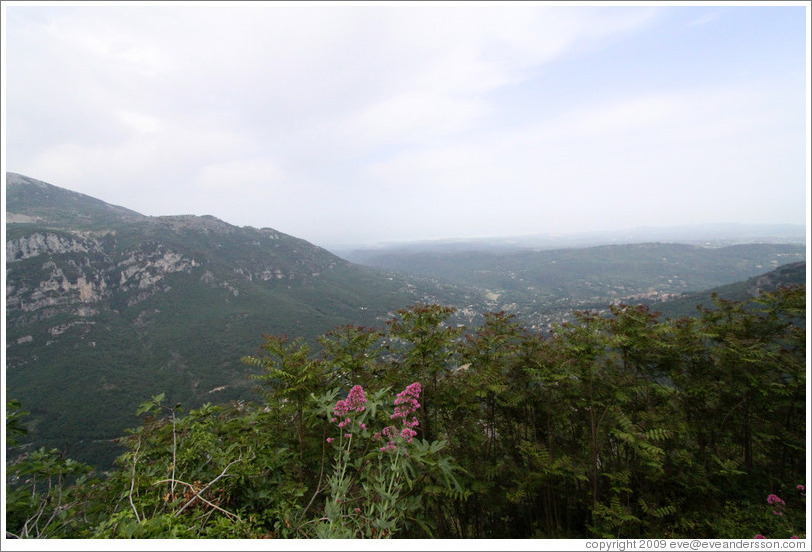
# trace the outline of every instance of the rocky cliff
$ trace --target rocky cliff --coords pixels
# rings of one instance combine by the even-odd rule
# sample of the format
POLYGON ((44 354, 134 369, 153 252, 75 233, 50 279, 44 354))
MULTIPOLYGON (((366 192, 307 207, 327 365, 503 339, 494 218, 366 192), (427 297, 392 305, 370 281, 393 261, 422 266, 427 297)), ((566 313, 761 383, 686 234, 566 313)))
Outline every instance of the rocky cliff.
POLYGON ((6 260, 7 396, 20 399, 31 414, 31 438, 46 446, 73 447, 74 457, 105 465, 114 454, 109 441, 138 422, 133 413, 141 402, 164 391, 169 399, 191 407, 207 401, 252 398, 248 368, 239 362, 240 357, 256 352, 264 334, 289 334, 313 337, 343 324, 377 324, 397 309, 425 300, 452 303, 453 299, 380 272, 350 264, 320 247, 270 228, 237 227, 211 216, 150 217, 20 175, 7 176, 6 260))

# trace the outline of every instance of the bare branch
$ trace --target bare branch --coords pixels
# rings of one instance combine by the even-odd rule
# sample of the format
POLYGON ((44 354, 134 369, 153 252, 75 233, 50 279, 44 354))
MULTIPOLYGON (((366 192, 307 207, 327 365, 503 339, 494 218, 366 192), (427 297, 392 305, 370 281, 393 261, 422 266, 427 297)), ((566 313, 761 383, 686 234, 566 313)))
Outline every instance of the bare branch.
POLYGON ((133 462, 131 478, 131 485, 129 495, 129 501, 132 508, 136 516, 136 520, 140 523, 141 521, 140 517, 132 499, 132 495, 134 487, 135 481, 135 471, 137 458, 137 454, 140 447, 140 438, 139 436, 138 444, 134 453, 133 454, 133 462))
POLYGON ((299 519, 299 523, 303 519, 306 513, 312 504, 314 500, 321 490, 321 486, 322 478, 324 472, 326 439, 325 440, 326 429, 322 436, 322 451, 320 472, 318 481, 316 489, 309 502, 302 512, 302 513, 299 519))
POLYGON ((242 460, 241 453, 239 458, 235 460, 228 464, 218 476, 210 482, 201 490, 194 495, 180 510, 175 513, 175 517, 179 516, 185 509, 189 506, 198 498, 202 499, 200 495, 203 493, 217 481, 221 478, 225 476, 228 469, 234 464, 242 460))
POLYGON ((63 483, 62 479, 61 466, 60 469, 60 473, 58 479, 58 494, 57 503, 53 510, 52 514, 41 531, 38 529, 37 537, 39 538, 46 529, 47 529, 61 509, 62 503, 62 499, 63 483))
MULTIPOLYGON (((177 516, 185 507, 195 499, 199 499, 213 508, 239 521, 241 521, 239 516, 225 510, 199 495, 209 488, 209 485, 198 493, 175 515, 177 516)), ((195 489, 192 484, 179 480, 163 479, 165 480, 156 481, 153 485, 170 482, 185 485, 194 491, 195 489)))
POLYGON ((170 489, 170 494, 172 499, 174 500, 174 487, 175 483, 174 483, 176 463, 176 424, 175 409, 173 406, 172 411, 172 430, 173 438, 172 461, 172 469, 171 473, 172 483, 170 489))

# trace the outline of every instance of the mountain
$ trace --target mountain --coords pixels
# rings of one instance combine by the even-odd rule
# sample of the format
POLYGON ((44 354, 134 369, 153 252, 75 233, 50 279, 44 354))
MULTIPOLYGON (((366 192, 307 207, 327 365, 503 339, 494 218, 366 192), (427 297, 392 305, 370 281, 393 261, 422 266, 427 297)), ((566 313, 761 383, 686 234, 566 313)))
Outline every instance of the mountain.
POLYGON ((724 300, 743 302, 748 301, 764 292, 774 292, 782 287, 806 285, 806 271, 805 260, 781 266, 774 270, 739 282, 713 288, 699 292, 688 293, 657 303, 649 303, 652 309, 660 312, 663 316, 673 318, 696 315, 698 307, 713 308, 713 294, 724 300))
POLYGON ((16 173, 6 173, 7 223, 45 223, 50 227, 94 229, 103 229, 112 224, 145 220, 145 216, 120 206, 111 205, 95 198, 61 188, 16 173))
POLYGON ((169 401, 181 402, 187 409, 204 403, 252 398, 250 371, 238 359, 255 352, 265 334, 313 337, 345 324, 378 325, 399 309, 422 301, 464 305, 478 299, 457 286, 438 284, 427 279, 410 279, 350 263, 313 244, 270 228, 235 227, 211 216, 151 217, 11 172, 6 178, 6 359, 7 397, 20 399, 30 413, 30 438, 45 446, 68 447, 72 458, 104 465, 115 456, 110 441, 138 423, 134 413, 140 403, 164 391, 169 401))
POLYGON ((760 243, 716 247, 671 243, 639 243, 549 250, 485 251, 402 251, 384 250, 374 254, 368 250, 362 262, 369 266, 440 279, 481 290, 491 301, 492 309, 515 312, 532 327, 542 328, 566 318, 572 309, 602 309, 612 302, 637 302, 654 299, 659 300, 744 280, 785 264, 805 260, 805 246, 800 244, 760 243))
POLYGON ((255 371, 238 360, 257 351, 263 334, 300 336, 312 344, 317 336, 344 324, 380 326, 399 309, 417 303, 438 303, 458 308, 453 323, 476 326, 482 312, 507 310, 530 328, 543 329, 568 317, 575 308, 605 309, 612 301, 638 302, 648 299, 662 299, 745 280, 779 266, 805 260, 805 247, 799 244, 763 243, 718 247, 669 243, 645 243, 557 249, 405 251, 388 249, 367 256, 362 267, 311 243, 270 228, 237 227, 211 216, 148 216, 18 174, 6 174, 6 392, 32 413, 27 419, 32 443, 64 450, 73 458, 106 467, 117 453, 111 441, 139 422, 134 413, 140 403, 163 392, 169 405, 180 401, 186 410, 202 404, 254 399, 249 375, 255 371))
POLYGON ((706 247, 720 247, 729 245, 759 243, 806 243, 806 229, 804 225, 784 224, 751 224, 721 223, 655 227, 644 227, 598 232, 565 232, 504 237, 472 238, 457 238, 404 242, 383 243, 376 246, 337 247, 330 249, 340 256, 353 262, 365 264, 382 255, 413 253, 455 253, 476 251, 495 253, 509 253, 524 250, 546 250, 591 247, 611 244, 616 245, 655 242, 690 244, 706 247))

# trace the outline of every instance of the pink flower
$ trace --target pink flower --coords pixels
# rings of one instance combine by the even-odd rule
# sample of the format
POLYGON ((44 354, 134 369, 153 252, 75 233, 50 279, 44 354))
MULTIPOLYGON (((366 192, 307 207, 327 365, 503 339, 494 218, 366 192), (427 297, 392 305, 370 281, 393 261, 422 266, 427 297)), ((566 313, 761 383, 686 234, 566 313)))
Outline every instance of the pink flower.
POLYGON ((781 498, 774 494, 770 494, 767 498, 768 504, 776 506, 774 510, 773 509, 773 514, 777 516, 784 516, 783 510, 785 503, 781 498))
POLYGON ((349 406, 346 400, 339 400, 334 407, 334 413, 338 416, 343 416, 349 411, 349 406))
POLYGON ((364 423, 360 423, 359 426, 362 429, 366 429, 366 424, 364 423))
POLYGON ((336 416, 346 416, 347 413, 352 411, 361 412, 365 410, 365 404, 367 401, 363 389, 360 385, 357 385, 352 388, 348 394, 347 399, 338 401, 334 407, 334 412, 336 416))
POLYGON ((364 410, 364 405, 367 401, 363 389, 360 385, 355 385, 350 391, 347 398, 349 405, 350 410, 356 411, 360 412, 364 410))
POLYGON ((798 484, 800 485, 797 485, 796 489, 802 492, 806 491, 804 485, 798 484))
POLYGON ((411 416, 420 406, 418 399, 422 390, 419 382, 414 382, 397 395, 395 402, 396 406, 394 412, 389 418, 393 420, 401 420, 403 426, 399 433, 395 426, 387 426, 380 433, 376 433, 374 437, 379 440, 383 437, 389 438, 389 444, 381 449, 382 452, 388 450, 396 450, 395 437, 399 435, 406 443, 411 443, 417 432, 413 430, 419 423, 415 416, 411 416))
POLYGON ((334 440, 334 438, 330 437, 331 438, 327 438, 326 441, 328 443, 332 443, 334 440))
POLYGON ((405 439, 407 443, 411 443, 413 438, 417 433, 417 432, 407 427, 405 427, 401 432, 401 436, 405 439))
POLYGON ((395 402, 396 407, 394 413, 389 417, 392 419, 404 419, 410 414, 416 411, 420 406, 418 399, 422 390, 419 382, 414 382, 403 391, 397 395, 395 402))
POLYGON ((361 509, 357 507, 353 509, 355 513, 360 513, 361 511, 361 509))
POLYGON ((351 438, 351 434, 350 433, 346 433, 348 434, 345 434, 345 438, 349 439, 351 438))
POLYGON ((790 539, 799 539, 799 537, 797 536, 791 536, 790 539))
POLYGON ((764 539, 767 538, 760 534, 758 534, 753 537, 755 539, 764 539))
POLYGON ((785 505, 785 503, 781 498, 774 494, 770 494, 767 498, 767 500, 768 504, 772 505, 777 504, 781 505, 785 505))

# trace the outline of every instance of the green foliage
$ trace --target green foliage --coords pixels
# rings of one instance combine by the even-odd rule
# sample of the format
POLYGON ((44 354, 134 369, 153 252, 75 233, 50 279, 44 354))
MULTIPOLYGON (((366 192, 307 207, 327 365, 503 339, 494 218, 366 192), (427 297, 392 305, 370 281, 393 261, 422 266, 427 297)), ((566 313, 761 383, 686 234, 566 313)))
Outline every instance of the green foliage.
POLYGON ((76 516, 81 504, 81 488, 87 474, 91 472, 91 467, 68 458, 55 449, 47 451, 43 447, 10 464, 7 474, 6 488, 7 528, 7 535, 17 538, 57 538, 69 535, 77 524, 76 516), (74 485, 68 485, 68 480, 74 480, 74 485))
MULTIPOLYGON (((806 383, 805 289, 801 287, 768 292, 746 303, 719 299, 690 319, 662 320, 643 306, 612 305, 605 314, 583 310, 545 336, 525 330, 511 314, 484 313, 482 324, 470 331, 449 322, 453 308, 421 304, 398 311, 382 330, 345 325, 319 338, 322 349, 314 352, 305 340, 268 336, 254 356, 243 357, 262 401, 206 404, 182 414, 179 404, 162 392, 134 407, 141 424, 119 440, 125 451, 104 478, 86 479, 89 469, 55 450, 22 448, 10 463, 7 484, 10 537, 172 538, 365 538, 369 537, 436 538, 754 537, 784 538, 805 535, 806 383), (393 391, 420 382, 419 407, 410 408, 415 418, 397 415, 407 391, 392 403, 393 391)), ((21 434, 21 404, 7 403, 7 432, 21 434)))
MULTIPOLYGON (((398 419, 399 406, 395 406, 394 413, 385 403, 391 401, 388 387, 364 398, 362 386, 354 386, 349 397, 361 395, 362 399, 345 413, 334 400, 337 394, 337 389, 318 400, 322 410, 335 428, 335 437, 328 438, 333 454, 333 469, 327 480, 324 516, 314 521, 314 534, 320 538, 390 538, 399 534, 408 523, 416 524, 431 536, 431 521, 423 516, 421 509, 423 500, 444 492, 449 496, 457 496, 462 492, 454 474, 456 467, 449 457, 439 455, 446 445, 445 441, 416 440, 407 432, 416 422, 417 417, 402 420, 402 424, 391 425, 392 416, 398 419)), ((415 409, 409 411, 409 417, 417 413, 415 409)))
POLYGON ((21 409, 21 404, 19 400, 15 399, 6 400, 6 412, 5 416, 6 436, 6 442, 7 446, 15 446, 19 444, 15 436, 24 435, 29 432, 22 422, 22 418, 30 413, 21 409))

